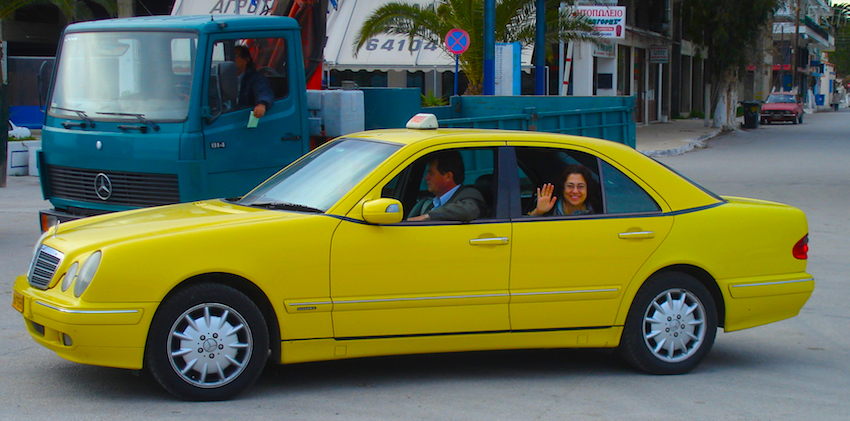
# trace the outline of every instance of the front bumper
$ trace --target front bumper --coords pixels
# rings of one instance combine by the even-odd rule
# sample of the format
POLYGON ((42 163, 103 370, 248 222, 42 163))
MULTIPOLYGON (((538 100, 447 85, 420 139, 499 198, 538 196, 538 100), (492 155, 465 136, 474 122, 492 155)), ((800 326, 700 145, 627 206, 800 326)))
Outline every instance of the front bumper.
POLYGON ((86 303, 85 301, 71 302, 61 293, 56 293, 56 288, 41 290, 30 287, 25 275, 16 279, 13 290, 13 302, 24 318, 27 330, 36 342, 57 353, 60 357, 76 362, 93 365, 130 369, 139 369, 143 368, 144 347, 151 320, 158 303, 86 303))

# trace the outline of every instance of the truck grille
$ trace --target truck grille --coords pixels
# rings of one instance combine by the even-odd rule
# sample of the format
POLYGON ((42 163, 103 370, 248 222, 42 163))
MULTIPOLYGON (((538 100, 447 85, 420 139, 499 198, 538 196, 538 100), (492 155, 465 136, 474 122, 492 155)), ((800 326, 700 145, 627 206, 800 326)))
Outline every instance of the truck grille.
POLYGON ((60 263, 64 256, 64 254, 48 246, 41 245, 35 255, 32 262, 28 275, 28 279, 29 283, 32 287, 44 290, 48 287, 60 263))
POLYGON ((135 207, 148 207, 175 203, 179 203, 179 192, 177 176, 172 174, 133 173, 128 172, 91 170, 48 165, 47 172, 50 196, 58 198, 95 203, 103 203, 120 206, 135 207))

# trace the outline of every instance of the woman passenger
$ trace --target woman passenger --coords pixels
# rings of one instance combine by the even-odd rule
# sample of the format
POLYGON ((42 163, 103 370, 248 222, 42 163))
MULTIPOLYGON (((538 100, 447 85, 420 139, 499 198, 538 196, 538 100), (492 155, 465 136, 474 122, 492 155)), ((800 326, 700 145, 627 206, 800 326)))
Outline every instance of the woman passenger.
POLYGON ((589 170, 581 165, 570 165, 565 168, 556 185, 562 186, 563 190, 556 194, 554 184, 548 183, 537 189, 537 200, 536 207, 527 215, 534 216, 557 216, 595 214, 595 210, 591 203, 598 203, 595 196, 598 190, 596 181, 589 170))

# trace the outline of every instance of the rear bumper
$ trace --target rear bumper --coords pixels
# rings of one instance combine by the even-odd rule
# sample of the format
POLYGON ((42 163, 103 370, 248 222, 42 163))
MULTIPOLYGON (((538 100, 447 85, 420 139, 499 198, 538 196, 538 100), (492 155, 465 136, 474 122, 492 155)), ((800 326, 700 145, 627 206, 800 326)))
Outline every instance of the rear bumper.
POLYGON ((797 119, 797 114, 760 114, 760 119, 764 121, 774 122, 775 121, 785 121, 792 122, 797 119))
POLYGON ((806 273, 788 275, 735 279, 727 284, 726 320, 724 327, 724 331, 733 331, 753 327, 778 321, 796 316, 812 294, 814 287, 814 278, 806 273))

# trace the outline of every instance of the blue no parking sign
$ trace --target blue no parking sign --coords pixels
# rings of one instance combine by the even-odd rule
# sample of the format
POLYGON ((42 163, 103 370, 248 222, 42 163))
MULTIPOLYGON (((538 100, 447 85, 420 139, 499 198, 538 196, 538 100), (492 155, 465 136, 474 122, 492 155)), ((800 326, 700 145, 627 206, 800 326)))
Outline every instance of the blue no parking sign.
POLYGON ((458 55, 464 53, 469 48, 470 42, 469 34, 463 29, 456 28, 449 31, 448 32, 445 37, 445 44, 449 52, 458 55))
POLYGON ((454 28, 447 32, 444 41, 448 51, 455 55, 454 95, 456 96, 458 92, 457 88, 458 82, 458 57, 468 49, 470 44, 470 39, 469 35, 464 29, 454 28))

